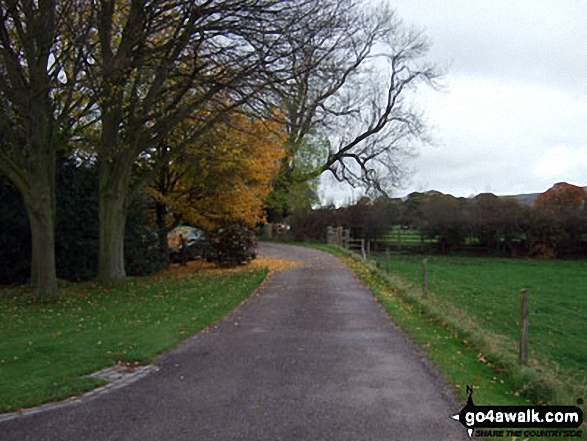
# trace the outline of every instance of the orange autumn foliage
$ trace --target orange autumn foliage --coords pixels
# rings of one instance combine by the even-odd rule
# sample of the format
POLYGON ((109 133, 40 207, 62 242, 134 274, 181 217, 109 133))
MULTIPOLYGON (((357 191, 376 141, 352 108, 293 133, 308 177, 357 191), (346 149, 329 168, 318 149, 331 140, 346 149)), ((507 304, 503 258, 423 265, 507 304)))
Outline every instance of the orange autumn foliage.
POLYGON ((583 208, 584 200, 587 196, 585 190, 581 187, 566 183, 567 182, 561 182, 556 184, 551 188, 538 196, 535 202, 535 207, 546 208, 562 207, 575 208, 583 208))
POLYGON ((173 186, 164 190, 151 187, 150 193, 158 201, 164 203, 177 220, 208 230, 228 222, 241 223, 251 227, 264 220, 263 203, 270 191, 272 179, 279 169, 279 161, 284 155, 283 146, 286 134, 280 125, 272 121, 252 119, 242 114, 233 114, 228 123, 221 123, 202 139, 195 143, 188 145, 181 156, 168 165, 175 177, 173 186))

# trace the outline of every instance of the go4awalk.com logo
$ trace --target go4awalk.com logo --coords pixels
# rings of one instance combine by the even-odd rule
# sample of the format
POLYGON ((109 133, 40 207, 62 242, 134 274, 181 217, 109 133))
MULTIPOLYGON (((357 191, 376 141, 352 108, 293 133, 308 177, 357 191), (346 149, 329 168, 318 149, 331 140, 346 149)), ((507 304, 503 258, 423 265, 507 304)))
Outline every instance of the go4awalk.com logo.
MULTIPOLYGON (((581 438, 583 432, 578 429, 583 422, 583 412, 578 406, 478 406, 474 404, 472 397, 473 389, 467 386, 469 396, 466 404, 460 412, 451 417, 460 422, 467 430, 469 437, 475 436, 488 438, 495 437, 558 437, 581 438)), ((582 400, 578 400, 578 404, 582 404, 582 400)))

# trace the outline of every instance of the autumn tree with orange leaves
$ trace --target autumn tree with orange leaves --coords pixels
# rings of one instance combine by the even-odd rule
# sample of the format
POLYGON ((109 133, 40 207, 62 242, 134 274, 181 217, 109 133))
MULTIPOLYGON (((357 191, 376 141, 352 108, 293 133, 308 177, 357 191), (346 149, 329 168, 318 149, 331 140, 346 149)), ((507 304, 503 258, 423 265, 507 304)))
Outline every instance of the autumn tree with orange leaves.
POLYGON ((287 126, 287 136, 279 141, 285 150, 280 177, 274 181, 283 188, 276 199, 286 210, 301 194, 311 201, 319 176, 328 170, 336 179, 371 189, 385 189, 402 176, 398 163, 424 136, 422 120, 402 98, 422 84, 433 84, 437 74, 425 59, 428 48, 426 37, 403 26, 393 11, 386 7, 365 8, 363 2, 352 0, 224 0, 195 2, 180 0, 21 0, 0 2, 0 173, 14 185, 24 199, 31 227, 32 259, 31 281, 40 296, 57 293, 55 254, 56 164, 61 155, 77 161, 82 155, 97 169, 98 279, 107 285, 125 277, 125 228, 130 207, 154 175, 171 164, 178 170, 170 175, 177 197, 167 204, 187 219, 210 224, 223 217, 240 217, 249 224, 257 215, 257 202, 266 192, 265 174, 274 168, 262 163, 254 139, 243 134, 263 130, 256 124, 235 120, 234 111, 246 112, 259 118, 271 109, 281 109, 279 121, 287 126), (195 143, 198 157, 182 150, 186 141, 195 143))
MULTIPOLYGON (((235 223, 251 227, 264 220, 264 200, 271 190, 272 179, 279 169, 279 161, 283 155, 284 129, 274 121, 251 118, 241 113, 233 113, 226 122, 220 123, 204 137, 186 145, 181 155, 160 169, 156 179, 147 190, 155 202, 156 221, 160 237, 165 237, 165 232, 178 223, 188 223, 205 230, 210 230, 222 224, 235 223)), ((185 142, 186 133, 181 126, 169 144, 185 142)), ((163 155, 165 149, 172 148, 168 145, 161 148, 163 155)))

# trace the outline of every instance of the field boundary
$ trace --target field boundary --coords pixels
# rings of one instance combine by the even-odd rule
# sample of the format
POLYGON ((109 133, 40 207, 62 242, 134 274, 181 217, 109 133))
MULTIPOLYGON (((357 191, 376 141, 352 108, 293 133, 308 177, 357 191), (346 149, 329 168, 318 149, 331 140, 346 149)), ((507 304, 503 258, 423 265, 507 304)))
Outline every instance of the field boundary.
MULTIPOLYGON (((423 299, 421 292, 396 275, 389 275, 379 269, 373 262, 365 260, 356 254, 339 247, 317 246, 321 249, 341 257, 362 280, 369 285, 377 297, 392 295, 415 308, 425 317, 438 321, 442 326, 454 332, 456 337, 478 353, 478 358, 488 366, 504 374, 515 389, 515 393, 528 401, 538 404, 574 404, 577 398, 583 398, 587 391, 573 390, 573 387, 556 378, 556 373, 550 372, 547 368, 532 361, 526 365, 520 365, 516 356, 505 353, 499 349, 500 345, 516 346, 518 342, 481 328, 470 317, 450 303, 441 301, 433 295, 423 299), (366 271, 375 278, 380 286, 374 286, 373 280, 361 273, 366 271), (378 292, 383 288, 385 293, 378 292)), ((584 412, 587 406, 583 406, 584 412)))

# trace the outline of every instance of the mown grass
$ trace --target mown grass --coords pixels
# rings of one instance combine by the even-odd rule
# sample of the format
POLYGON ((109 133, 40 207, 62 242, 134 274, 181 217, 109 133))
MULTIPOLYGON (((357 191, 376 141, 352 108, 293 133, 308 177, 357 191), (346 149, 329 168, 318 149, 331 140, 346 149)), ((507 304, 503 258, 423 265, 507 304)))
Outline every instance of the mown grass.
MULTIPOLYGON (((507 287, 503 290, 514 298, 512 302, 486 301, 478 297, 476 305, 471 305, 467 297, 458 299, 456 306, 449 303, 439 295, 439 269, 434 266, 434 259, 430 258, 430 268, 436 272, 431 277, 431 288, 435 287, 428 300, 422 299, 421 283, 422 269, 421 258, 405 258, 405 273, 401 268, 396 255, 392 261, 392 268, 403 276, 388 275, 374 265, 339 248, 313 244, 305 244, 331 253, 342 259, 369 287, 390 316, 428 356, 453 386, 456 393, 463 402, 467 398, 466 385, 473 385, 475 403, 479 405, 515 405, 535 403, 574 405, 578 398, 585 398, 584 369, 575 369, 575 362, 585 354, 585 348, 580 348, 577 353, 565 350, 566 339, 558 341, 559 351, 573 353, 571 365, 573 376, 567 376, 552 366, 555 361, 539 362, 534 359, 528 366, 519 366, 516 360, 517 345, 514 338, 497 334, 485 323, 498 323, 505 328, 511 328, 505 317, 499 318, 500 313, 508 312, 512 318, 519 314, 519 289, 523 284, 514 284, 513 294, 507 287), (464 302, 470 305, 466 308, 462 307, 464 302)), ((494 273, 481 281, 474 275, 453 281, 452 288, 456 289, 468 280, 486 284, 489 289, 494 286, 501 286, 504 275, 494 273)), ((569 340, 572 344, 584 337, 585 333, 579 322, 566 328, 568 333, 576 333, 569 340)), ((542 351, 536 347, 542 345, 531 326, 532 358, 542 351)), ((578 262, 559 262, 564 266, 569 263, 569 271, 574 272, 582 267, 578 262)), ((473 259, 476 268, 490 265, 483 260, 473 259)), ((585 313, 585 298, 581 308, 576 308, 580 316, 585 313)), ((567 279, 563 273, 553 280, 564 281, 567 286, 567 279)), ((545 267, 560 268, 555 262, 548 262, 545 267)), ((540 313, 540 306, 533 304, 534 314, 540 313)), ((529 263, 540 268, 541 262, 534 261, 529 263)), ((521 271, 511 271, 511 279, 521 271)), ((574 317, 575 307, 566 317, 574 317)), ((485 291, 477 287, 476 296, 485 291)), ((583 427, 583 439, 587 439, 587 433, 583 427)), ((531 290, 536 290, 536 285, 529 285, 531 290)), ((517 328, 514 322, 514 333, 517 337, 517 328)), ((579 296, 580 289, 572 292, 579 296)), ((552 346, 547 344, 544 353, 552 346)), ((556 340, 551 336, 549 344, 556 340)), ((546 438, 551 441, 558 438, 546 438)))
MULTIPOLYGON (((515 358, 518 352, 520 304, 520 289, 529 288, 530 358, 529 365, 544 376, 562 383, 567 391, 578 396, 587 395, 587 347, 585 343, 587 316, 587 262, 433 256, 428 258, 429 278, 429 287, 431 302, 444 310, 449 320, 451 310, 457 309, 463 312, 478 331, 486 332, 486 338, 498 342, 500 354, 509 359, 515 358)), ((414 289, 420 289, 422 282, 422 256, 393 255, 390 264, 391 272, 407 281, 414 289)), ((537 401, 544 395, 544 400, 549 400, 555 391, 534 391, 537 401)), ((378 256, 380 267, 385 268, 387 264, 384 256, 378 256)))
POLYGON ((196 274, 179 277, 172 274, 130 279, 110 289, 91 283, 74 284, 62 283, 59 298, 49 302, 39 303, 31 302, 32 292, 26 286, 0 290, 0 411, 5 412, 78 395, 101 385, 102 381, 83 376, 119 362, 148 364, 158 355, 172 348, 186 338, 215 322, 237 306, 259 286, 268 274, 266 269, 247 270, 196 274))

